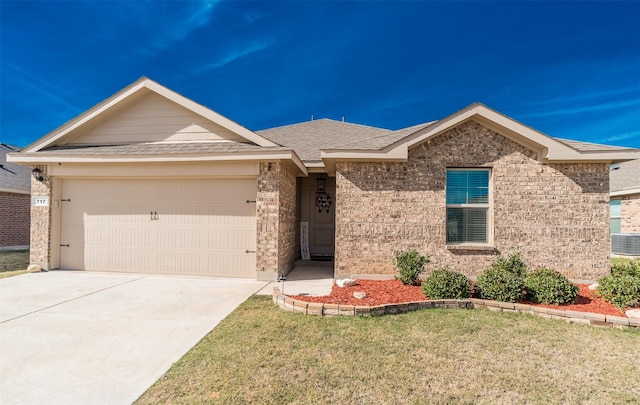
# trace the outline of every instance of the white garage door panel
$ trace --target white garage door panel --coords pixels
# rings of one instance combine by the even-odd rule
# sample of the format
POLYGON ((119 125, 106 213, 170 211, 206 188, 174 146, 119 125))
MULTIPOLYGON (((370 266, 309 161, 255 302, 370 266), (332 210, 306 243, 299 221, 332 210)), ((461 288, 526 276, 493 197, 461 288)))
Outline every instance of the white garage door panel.
POLYGON ((61 247, 61 268, 109 271, 133 271, 159 273, 244 277, 255 277, 255 254, 245 252, 255 250, 256 229, 255 204, 245 202, 256 198, 256 180, 85 180, 67 179, 62 182, 62 198, 71 200, 62 202, 61 243, 70 245, 61 247))

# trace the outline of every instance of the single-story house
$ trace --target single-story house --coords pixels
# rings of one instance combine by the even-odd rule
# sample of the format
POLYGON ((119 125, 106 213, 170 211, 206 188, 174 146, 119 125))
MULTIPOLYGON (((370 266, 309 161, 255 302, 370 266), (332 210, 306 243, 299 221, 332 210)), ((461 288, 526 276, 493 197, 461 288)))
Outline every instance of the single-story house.
POLYGON ((30 237, 30 185, 31 169, 27 166, 6 161, 6 153, 18 152, 21 148, 8 144, 0 143, 0 249, 28 248, 30 237))
POLYGON ((272 280, 290 270, 299 256, 334 257, 334 275, 395 275, 392 259, 395 251, 414 248, 431 257, 431 268, 446 266, 472 276, 478 274, 499 255, 519 250, 529 265, 553 267, 573 279, 595 279, 609 272, 609 164, 639 158, 637 149, 600 145, 552 138, 480 104, 473 104, 445 118, 396 131, 325 119, 321 119, 255 132, 144 77, 9 158, 32 167, 32 209, 31 262, 47 269, 74 269, 208 275, 272 280))
POLYGON ((610 225, 612 236, 612 253, 617 254, 636 256, 640 256, 640 159, 612 165, 610 175, 610 225))

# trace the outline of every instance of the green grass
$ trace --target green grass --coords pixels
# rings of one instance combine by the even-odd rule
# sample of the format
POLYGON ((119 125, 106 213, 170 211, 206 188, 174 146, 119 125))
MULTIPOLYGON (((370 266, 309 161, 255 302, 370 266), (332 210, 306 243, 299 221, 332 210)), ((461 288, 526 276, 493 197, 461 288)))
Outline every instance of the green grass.
POLYGON ((138 400, 138 404, 177 403, 345 404, 360 403, 392 404, 499 403, 632 403, 640 397, 640 331, 597 328, 513 313, 496 313, 485 310, 424 310, 401 315, 377 317, 320 317, 282 311, 270 302, 270 297, 252 297, 224 320, 161 378, 138 400))
POLYGON ((2 250, 0 253, 0 273, 5 272, 13 272, 21 270, 26 270, 29 265, 29 250, 2 250))

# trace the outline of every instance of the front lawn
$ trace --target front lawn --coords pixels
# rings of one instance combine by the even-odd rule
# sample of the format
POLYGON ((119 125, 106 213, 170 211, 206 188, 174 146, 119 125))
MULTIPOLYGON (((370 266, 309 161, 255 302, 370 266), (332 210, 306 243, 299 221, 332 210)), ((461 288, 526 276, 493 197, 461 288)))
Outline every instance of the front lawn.
POLYGON ((21 270, 26 270, 29 264, 29 249, 25 250, 0 250, 0 272, 5 272, 21 270))
POLYGON ((180 360, 139 399, 137 403, 276 403, 280 404, 375 403, 631 403, 640 397, 640 331, 596 328, 512 313, 496 313, 486 310, 423 310, 401 315, 376 317, 317 317, 282 311, 267 298, 255 296, 245 302, 180 360))

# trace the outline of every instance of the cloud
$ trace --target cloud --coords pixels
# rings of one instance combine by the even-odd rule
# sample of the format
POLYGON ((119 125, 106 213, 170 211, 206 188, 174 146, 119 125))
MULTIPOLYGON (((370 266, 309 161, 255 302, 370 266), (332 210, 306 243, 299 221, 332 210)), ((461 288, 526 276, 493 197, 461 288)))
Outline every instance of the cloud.
POLYGON ((193 70, 193 74, 200 74, 205 72, 223 67, 239 59, 267 48, 274 42, 273 37, 268 39, 254 41, 242 47, 235 48, 228 52, 220 58, 212 62, 193 70))
POLYGON ((75 112, 81 111, 81 107, 78 106, 71 103, 67 100, 57 95, 68 94, 68 90, 63 89, 52 84, 52 81, 42 79, 37 75, 31 73, 24 69, 9 63, 3 62, 3 67, 5 79, 18 83, 23 87, 28 89, 35 93, 63 106, 75 112))
POLYGON ((584 106, 579 107, 561 108, 557 108, 547 109, 518 115, 521 117, 545 117, 566 115, 579 114, 590 112, 594 112, 624 108, 633 106, 640 107, 640 100, 636 99, 630 99, 616 102, 607 102, 584 106))
POLYGON ((170 47, 174 44, 182 41, 188 37, 193 32, 209 23, 213 17, 213 13, 216 6, 221 0, 202 0, 197 2, 162 2, 154 3, 154 2, 142 4, 137 2, 132 2, 133 12, 138 16, 137 20, 146 24, 145 29, 151 31, 147 34, 154 39, 145 47, 140 49, 141 53, 151 56, 158 52, 170 47), (174 9, 176 5, 185 5, 190 6, 186 9, 174 9), (159 11, 154 8, 166 6, 166 9, 159 11))
POLYGON ((636 130, 636 131, 627 132, 608 136, 606 139, 607 142, 616 142, 623 141, 640 137, 640 130, 636 130))

